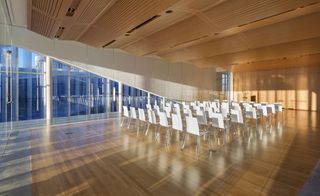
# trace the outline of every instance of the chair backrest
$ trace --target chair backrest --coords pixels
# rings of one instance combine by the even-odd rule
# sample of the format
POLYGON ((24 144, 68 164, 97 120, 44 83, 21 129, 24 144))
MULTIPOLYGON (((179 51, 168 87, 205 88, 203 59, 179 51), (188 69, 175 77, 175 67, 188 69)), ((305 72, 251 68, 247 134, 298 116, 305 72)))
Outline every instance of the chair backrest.
POLYGON ((160 111, 160 109, 158 105, 155 105, 154 108, 156 111, 157 116, 160 111))
POLYGON ((130 117, 129 114, 128 107, 127 106, 123 106, 123 115, 128 118, 130 117))
POLYGON ((144 121, 146 121, 145 114, 144 110, 140 108, 138 110, 139 116, 139 120, 144 121))
POLYGON ((261 115, 264 116, 268 116, 267 109, 266 105, 259 105, 257 108, 261 115))
POLYGON ((260 108, 261 104, 257 103, 253 103, 253 106, 257 108, 258 110, 260 108))
POLYGON ((231 122, 239 123, 243 124, 243 121, 242 112, 238 110, 233 110, 232 108, 231 113, 231 122))
POLYGON ((267 112, 270 113, 274 114, 275 112, 275 105, 273 104, 267 104, 267 112))
POLYGON ((203 112, 200 107, 197 107, 196 110, 196 115, 199 116, 203 116, 204 115, 203 112))
POLYGON ((245 109, 245 113, 247 118, 257 119, 257 113, 256 108, 255 108, 250 105, 248 106, 246 106, 245 109))
POLYGON ((136 111, 134 107, 130 107, 130 114, 131 118, 136 119, 137 119, 137 116, 136 111))
POLYGON ((221 112, 223 109, 229 111, 229 104, 226 102, 222 102, 221 105, 221 112))
POLYGON ((209 107, 207 111, 208 111, 208 118, 211 118, 209 119, 213 118, 214 110, 213 108, 209 107))
POLYGON ((202 125, 208 125, 207 118, 205 114, 205 113, 204 111, 203 115, 201 115, 197 116, 198 123, 202 125))
POLYGON ((155 124, 155 119, 153 118, 152 111, 153 113, 155 112, 149 109, 147 110, 148 116, 148 122, 154 124, 155 124))
POLYGON ((185 105, 184 104, 183 109, 190 109, 190 105, 185 105))
POLYGON ((180 105, 178 104, 174 104, 175 111, 178 113, 179 112, 180 114, 180 105))
POLYGON ((240 112, 241 108, 240 105, 237 103, 233 103, 233 109, 235 110, 239 110, 240 112))
POLYGON ((189 109, 184 109, 184 113, 186 117, 187 116, 192 117, 192 111, 189 109))
POLYGON ((164 110, 166 114, 167 118, 171 118, 171 107, 165 107, 164 110))
POLYGON ((277 104, 276 102, 275 107, 276 112, 282 112, 282 104, 278 103, 277 104))
POLYGON ((229 113, 229 110, 226 108, 222 107, 221 110, 221 112, 224 118, 227 118, 229 113))
POLYGON ((165 112, 160 112, 159 115, 159 123, 161 126, 168 127, 169 126, 168 123, 167 117, 165 112))
POLYGON ((200 134, 199 126, 197 118, 191 117, 186 117, 186 131, 191 134, 199 136, 200 134))
POLYGON ((177 114, 172 114, 172 128, 176 130, 183 131, 183 128, 181 116, 177 114))
POLYGON ((224 129, 225 127, 222 114, 218 113, 213 113, 212 116, 212 126, 218 128, 224 129))

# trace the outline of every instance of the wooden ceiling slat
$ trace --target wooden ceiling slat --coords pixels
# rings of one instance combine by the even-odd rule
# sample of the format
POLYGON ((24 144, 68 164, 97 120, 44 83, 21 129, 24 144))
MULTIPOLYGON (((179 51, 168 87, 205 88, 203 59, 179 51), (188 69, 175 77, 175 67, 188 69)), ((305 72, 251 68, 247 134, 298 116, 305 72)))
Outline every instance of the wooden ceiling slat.
POLYGON ((123 49, 130 53, 138 55, 156 55, 173 62, 181 61, 190 62, 202 67, 215 66, 225 66, 235 63, 242 64, 253 61, 276 60, 283 55, 290 56, 311 54, 319 52, 317 47, 310 43, 312 39, 317 39, 313 42, 319 45, 320 28, 318 24, 320 20, 320 0, 248 0, 244 1, 236 0, 111 0, 79 0, 75 2, 71 0, 28 0, 28 29, 53 39, 57 32, 62 35, 58 39, 78 41, 96 47, 101 47, 112 40, 117 40, 108 46, 123 49), (157 15, 161 15, 151 22, 127 34, 132 28, 157 15), (72 3, 78 3, 74 15, 70 17, 66 16, 66 12, 72 3), (297 43, 309 43, 303 48, 299 48, 297 43), (166 13, 167 10, 173 10, 171 14, 166 13))

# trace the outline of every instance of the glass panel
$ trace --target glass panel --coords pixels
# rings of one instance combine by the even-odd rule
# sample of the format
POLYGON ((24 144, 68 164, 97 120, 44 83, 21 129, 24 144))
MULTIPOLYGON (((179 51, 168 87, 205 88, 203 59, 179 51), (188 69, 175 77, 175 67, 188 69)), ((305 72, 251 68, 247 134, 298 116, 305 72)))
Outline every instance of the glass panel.
POLYGON ((118 110, 118 103, 119 87, 119 83, 115 81, 111 80, 109 81, 110 91, 110 112, 117 112, 118 110))
POLYGON ((105 79, 94 74, 90 74, 90 83, 91 107, 91 114, 99 113, 103 113, 106 112, 106 106, 105 102, 106 98, 106 81, 105 79))
POLYGON ((70 114, 71 116, 82 115, 88 114, 88 105, 89 107, 88 100, 88 85, 89 74, 86 72, 80 69, 71 66, 70 71, 70 114))
POLYGON ((44 88, 43 83, 44 85, 43 78, 44 76, 41 74, 19 74, 19 120, 24 120, 37 119, 44 118, 44 88))
POLYGON ((69 73, 70 67, 67 65, 55 60, 53 60, 52 69, 52 84, 53 84, 52 88, 53 90, 52 95, 53 113, 53 117, 67 117, 69 113, 69 103, 68 99, 69 89, 69 73))
POLYGON ((2 45, 0 48, 0 67, 1 71, 0 84, 1 88, 0 93, 0 122, 20 120, 38 119, 44 117, 44 109, 43 92, 44 94, 43 67, 45 57, 30 51, 22 48, 12 47, 2 45), (5 60, 10 58, 7 57, 11 55, 11 68, 9 65, 10 63, 5 60), (7 72, 8 76, 5 76, 7 72))

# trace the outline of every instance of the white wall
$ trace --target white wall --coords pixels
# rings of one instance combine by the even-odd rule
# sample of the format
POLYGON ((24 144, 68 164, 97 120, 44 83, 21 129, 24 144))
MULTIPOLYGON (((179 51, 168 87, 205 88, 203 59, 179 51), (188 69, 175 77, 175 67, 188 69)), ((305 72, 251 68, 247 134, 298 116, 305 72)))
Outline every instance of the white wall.
MULTIPOLYGON (((99 74, 122 82, 154 93, 165 97, 184 100, 207 99, 211 91, 215 90, 215 68, 207 69, 200 69, 190 64, 182 63, 171 63, 155 57, 137 57, 117 49, 108 49, 94 48, 80 43, 69 41, 52 40, 32 32, 25 28, 12 26, 10 29, 11 31, 9 36, 0 36, 1 44, 10 43, 10 36, 12 44, 63 60, 77 65, 78 66, 99 74)), ((7 26, 2 24, 0 27, 2 35, 7 26)))

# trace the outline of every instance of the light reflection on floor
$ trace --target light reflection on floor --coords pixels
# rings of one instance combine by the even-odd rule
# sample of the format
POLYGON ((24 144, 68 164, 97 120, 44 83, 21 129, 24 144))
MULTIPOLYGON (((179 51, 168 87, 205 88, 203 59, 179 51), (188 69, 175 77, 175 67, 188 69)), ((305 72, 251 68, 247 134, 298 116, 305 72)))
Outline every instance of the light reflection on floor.
POLYGON ((69 193, 89 194, 98 191, 108 191, 95 184, 108 183, 108 179, 104 179, 100 174, 117 171, 119 176, 127 177, 134 180, 130 183, 138 184, 146 194, 161 195, 171 193, 178 195, 209 194, 229 194, 234 195, 242 193, 247 195, 259 193, 266 194, 276 194, 285 189, 291 193, 297 193, 301 187, 319 158, 320 142, 315 138, 319 138, 319 117, 315 113, 288 111, 284 115, 273 118, 271 123, 265 119, 258 122, 248 121, 246 126, 232 126, 226 130, 210 130, 211 137, 202 138, 198 149, 195 144, 195 138, 191 136, 187 137, 184 150, 180 150, 182 143, 182 134, 174 131, 170 137, 166 139, 166 131, 162 128, 159 142, 155 140, 155 127, 151 126, 148 135, 144 133, 142 124, 138 132, 137 125, 133 122, 130 129, 120 128, 120 123, 118 119, 99 120, 82 123, 57 126, 50 126, 24 131, 9 143, 5 158, 0 162, 0 193, 27 193, 32 188, 33 193, 42 194, 48 193, 45 187, 57 183, 60 188, 50 190, 52 194, 69 193), (82 176, 73 181, 67 179, 76 174, 82 176), (87 174, 90 167, 94 172, 95 176, 87 174), (18 170, 17 166, 24 166, 22 170, 18 170), (30 176, 30 168, 32 173, 32 180, 30 176), (65 135, 69 131, 72 135, 65 135), (305 164, 300 160, 307 160, 305 164), (29 161, 31 157, 32 166, 29 161), (113 169, 109 168, 111 163, 113 169))

